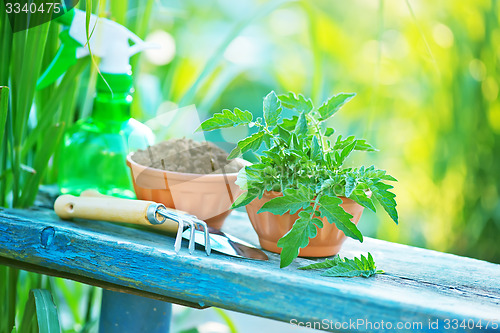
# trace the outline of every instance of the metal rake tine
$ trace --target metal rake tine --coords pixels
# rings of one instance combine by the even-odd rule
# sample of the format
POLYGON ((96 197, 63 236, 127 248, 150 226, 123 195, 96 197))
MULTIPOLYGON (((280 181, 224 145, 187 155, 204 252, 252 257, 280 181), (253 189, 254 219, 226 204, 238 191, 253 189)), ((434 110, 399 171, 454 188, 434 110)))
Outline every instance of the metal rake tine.
POLYGON ((177 222, 179 224, 176 236, 176 239, 174 244, 174 248, 176 253, 179 253, 181 247, 182 241, 182 236, 184 229, 184 222, 180 217, 177 222))
POLYGON ((195 242, 195 224, 192 220, 188 219, 185 222, 189 224, 190 229, 190 233, 189 246, 188 244, 189 249, 189 253, 192 254, 194 252, 195 242))
POLYGON ((203 227, 205 242, 205 249, 207 256, 210 255, 211 251, 210 237, 208 227, 206 223, 207 222, 201 221, 203 220, 196 219, 195 222, 198 226, 202 226, 203 227))

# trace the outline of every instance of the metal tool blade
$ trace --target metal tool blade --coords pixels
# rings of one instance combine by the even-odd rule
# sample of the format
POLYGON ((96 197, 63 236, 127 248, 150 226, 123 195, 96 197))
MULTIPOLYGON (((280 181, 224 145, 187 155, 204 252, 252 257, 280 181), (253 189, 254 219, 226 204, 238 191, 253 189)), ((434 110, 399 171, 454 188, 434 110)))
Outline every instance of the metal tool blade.
MULTIPOLYGON (((209 232, 211 249, 218 252, 231 256, 259 260, 268 260, 268 256, 262 251, 256 248, 252 245, 231 235, 223 233, 222 231, 209 227, 209 232)), ((205 237, 203 232, 199 230, 195 230, 195 242, 201 245, 205 244, 205 237)), ((189 240, 191 235, 191 230, 187 229, 182 234, 183 238, 189 240)))

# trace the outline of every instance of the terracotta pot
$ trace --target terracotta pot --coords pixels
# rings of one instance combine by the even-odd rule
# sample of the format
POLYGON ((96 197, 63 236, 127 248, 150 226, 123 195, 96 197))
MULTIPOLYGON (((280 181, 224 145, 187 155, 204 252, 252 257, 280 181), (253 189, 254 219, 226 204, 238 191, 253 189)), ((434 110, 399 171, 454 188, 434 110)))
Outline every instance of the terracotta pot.
POLYGON ((143 200, 149 200, 161 203, 167 207, 176 209, 190 213, 207 222, 209 226, 220 229, 225 219, 230 213, 229 208, 237 197, 243 192, 235 183, 238 173, 205 174, 193 174, 167 171, 141 165, 135 162, 131 158, 132 153, 127 156, 127 164, 131 170, 133 184, 137 198, 143 200))
MULTIPOLYGON (((283 195, 279 192, 265 192, 262 198, 253 200, 246 208, 250 220, 259 238, 259 242, 263 248, 271 252, 280 253, 282 249, 277 247, 278 240, 288 232, 298 218, 298 212, 292 215, 287 213, 281 216, 266 212, 256 213, 265 203, 274 198, 283 195)), ((345 234, 336 227, 335 224, 329 224, 325 217, 320 219, 323 221, 323 228, 317 228, 318 232, 316 237, 310 240, 308 245, 304 248, 300 249, 299 256, 306 257, 320 257, 331 256, 337 254, 346 238, 345 234)), ((341 205, 345 211, 354 217, 350 220, 357 225, 363 211, 363 207, 354 201, 348 198, 340 197, 343 202, 341 205)))

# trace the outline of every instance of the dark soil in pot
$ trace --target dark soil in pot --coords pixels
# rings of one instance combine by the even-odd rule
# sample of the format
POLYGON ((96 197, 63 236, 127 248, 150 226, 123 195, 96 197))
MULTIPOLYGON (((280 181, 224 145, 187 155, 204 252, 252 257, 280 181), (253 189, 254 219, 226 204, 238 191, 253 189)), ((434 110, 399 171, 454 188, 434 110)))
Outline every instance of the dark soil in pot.
POLYGON ((244 166, 239 163, 227 160, 228 153, 210 142, 197 142, 191 139, 181 138, 161 142, 152 146, 145 150, 139 150, 132 155, 132 160, 139 164, 162 170, 186 173, 201 174, 222 173, 222 169, 226 173, 236 173, 244 166))

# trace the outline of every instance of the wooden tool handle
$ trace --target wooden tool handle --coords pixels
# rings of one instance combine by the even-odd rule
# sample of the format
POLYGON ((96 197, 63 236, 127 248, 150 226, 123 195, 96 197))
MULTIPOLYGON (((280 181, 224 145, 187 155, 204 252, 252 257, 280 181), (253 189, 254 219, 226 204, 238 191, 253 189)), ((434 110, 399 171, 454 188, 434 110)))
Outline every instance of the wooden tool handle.
MULTIPOLYGON (((96 190, 90 189, 81 192, 80 197, 99 197, 104 198, 117 199, 121 200, 120 198, 109 196, 101 193, 96 190)), ((179 214, 183 214, 192 215, 188 213, 180 210, 174 209, 168 207, 164 207, 165 210, 179 214)), ((149 201, 147 202, 151 202, 153 201, 149 201)), ((140 200, 135 200, 138 201, 140 200)))
MULTIPOLYGON (((60 195, 57 199, 54 205, 54 209, 57 215, 63 219, 79 218, 95 220, 102 220, 114 222, 119 222, 143 225, 170 232, 176 232, 178 227, 178 223, 170 219, 166 219, 162 224, 154 225, 149 222, 147 215, 148 208, 152 205, 156 205, 156 203, 151 201, 125 199, 103 196, 84 196, 78 197, 70 195, 60 195)), ((159 221, 164 218, 158 217, 159 221)))

